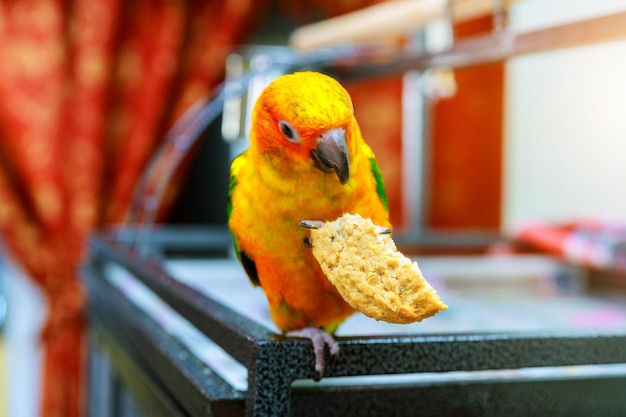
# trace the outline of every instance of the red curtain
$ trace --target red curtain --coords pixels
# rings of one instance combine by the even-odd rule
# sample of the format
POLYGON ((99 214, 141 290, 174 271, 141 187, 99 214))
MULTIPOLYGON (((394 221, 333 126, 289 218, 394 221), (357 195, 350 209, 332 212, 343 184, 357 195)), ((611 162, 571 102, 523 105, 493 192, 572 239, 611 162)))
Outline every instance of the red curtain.
POLYGON ((196 100, 207 94, 222 77, 224 59, 230 48, 248 34, 264 2, 249 0, 136 0, 0 0, 0 229, 4 243, 44 293, 49 304, 42 340, 45 350, 43 376, 42 415, 48 417, 80 416, 83 412, 84 308, 85 297, 77 271, 85 252, 85 241, 88 234, 103 224, 123 221, 136 182, 150 155, 175 119, 196 100))

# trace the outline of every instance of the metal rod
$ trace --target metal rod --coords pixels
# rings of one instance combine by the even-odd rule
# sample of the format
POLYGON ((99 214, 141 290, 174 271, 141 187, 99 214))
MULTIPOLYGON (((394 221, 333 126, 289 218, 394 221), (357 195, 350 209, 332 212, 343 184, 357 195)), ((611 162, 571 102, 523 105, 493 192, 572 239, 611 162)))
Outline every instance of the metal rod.
POLYGON ((396 59, 381 63, 371 63, 366 66, 361 65, 346 69, 341 74, 343 78, 361 78, 404 73, 409 70, 423 70, 440 67, 460 68, 502 61, 513 57, 522 55, 583 46, 626 39, 626 11, 524 33, 514 33, 508 30, 476 37, 461 41, 457 41, 450 49, 438 53, 400 56, 396 59))

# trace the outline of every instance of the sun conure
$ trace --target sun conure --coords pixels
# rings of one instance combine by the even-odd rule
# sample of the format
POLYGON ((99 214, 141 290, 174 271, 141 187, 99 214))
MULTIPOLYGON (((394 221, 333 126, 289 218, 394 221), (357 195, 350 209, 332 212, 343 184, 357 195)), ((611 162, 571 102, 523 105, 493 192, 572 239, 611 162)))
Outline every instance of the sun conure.
POLYGON ((269 303, 270 314, 277 327, 289 335, 311 338, 316 352, 316 368, 321 377, 324 366, 324 344, 329 345, 332 354, 338 353, 338 347, 328 333, 333 333, 341 322, 355 312, 327 280, 311 251, 305 244, 309 231, 299 226, 302 219, 331 221, 346 213, 359 214, 370 219, 379 226, 390 227, 386 197, 380 172, 373 153, 363 139, 355 117, 351 98, 345 89, 333 78, 316 72, 300 72, 279 77, 262 92, 253 109, 249 148, 233 160, 230 173, 228 217, 238 256, 252 282, 263 289, 269 303))

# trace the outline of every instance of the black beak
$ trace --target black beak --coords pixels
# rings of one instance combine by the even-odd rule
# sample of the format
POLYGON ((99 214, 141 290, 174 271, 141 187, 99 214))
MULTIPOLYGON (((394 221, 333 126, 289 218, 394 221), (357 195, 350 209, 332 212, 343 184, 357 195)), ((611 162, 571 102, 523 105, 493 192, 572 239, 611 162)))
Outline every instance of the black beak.
POLYGON ((319 138, 316 146, 311 152, 311 156, 317 168, 327 173, 334 172, 342 185, 348 181, 350 174, 349 161, 344 128, 335 128, 323 133, 319 138))

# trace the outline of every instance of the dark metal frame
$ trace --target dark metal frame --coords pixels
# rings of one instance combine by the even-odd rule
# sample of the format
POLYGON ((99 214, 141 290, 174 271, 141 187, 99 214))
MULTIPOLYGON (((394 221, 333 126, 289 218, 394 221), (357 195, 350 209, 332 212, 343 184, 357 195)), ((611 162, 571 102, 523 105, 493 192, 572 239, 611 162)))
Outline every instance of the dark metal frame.
MULTIPOLYGON (((585 377, 514 377, 467 380, 357 385, 318 385, 311 388, 292 387, 294 380, 315 378, 312 347, 310 341, 287 338, 277 334, 176 280, 165 272, 158 260, 151 260, 133 253, 128 244, 110 234, 92 239, 92 254, 83 274, 90 294, 89 310, 91 323, 90 417, 135 415, 156 416, 359 416, 464 415, 497 416, 560 415, 603 416, 620 414, 625 406, 626 374, 585 377), (234 388, 134 304, 107 279, 104 266, 110 263, 122 266, 204 334, 248 369, 248 391, 242 392, 234 388)), ((626 363, 626 329, 622 332, 607 333, 583 331, 525 333, 439 334, 337 338, 342 350, 339 359, 327 367, 326 377, 511 369, 535 367, 626 363)), ((167 239, 161 238, 163 231, 151 234, 167 250, 167 239)))

